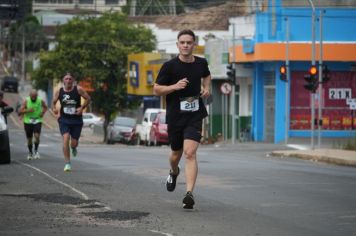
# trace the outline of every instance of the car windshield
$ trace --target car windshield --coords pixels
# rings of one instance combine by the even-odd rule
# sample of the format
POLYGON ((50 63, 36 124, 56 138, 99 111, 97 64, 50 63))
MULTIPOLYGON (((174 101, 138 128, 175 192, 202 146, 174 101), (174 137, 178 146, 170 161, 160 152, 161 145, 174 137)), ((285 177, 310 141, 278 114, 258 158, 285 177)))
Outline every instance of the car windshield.
POLYGON ((165 113, 161 113, 159 121, 159 123, 164 124, 166 123, 166 114, 165 113))
POLYGON ((115 125, 125 126, 130 127, 134 127, 136 124, 136 120, 131 118, 123 117, 119 117, 115 119, 114 124, 115 125))
POLYGON ((155 120, 157 116, 157 113, 152 113, 150 116, 150 120, 151 122, 155 120))

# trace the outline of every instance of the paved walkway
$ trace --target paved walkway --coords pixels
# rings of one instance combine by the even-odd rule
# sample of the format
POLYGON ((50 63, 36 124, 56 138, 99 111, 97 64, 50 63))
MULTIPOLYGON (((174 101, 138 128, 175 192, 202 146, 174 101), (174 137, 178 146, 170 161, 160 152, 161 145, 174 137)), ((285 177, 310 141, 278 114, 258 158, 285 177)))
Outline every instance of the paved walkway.
POLYGON ((274 151, 271 153, 269 153, 273 156, 286 157, 294 157, 303 159, 316 161, 325 162, 333 164, 351 166, 356 167, 356 151, 351 151, 339 149, 315 149, 313 150, 290 150, 274 151))

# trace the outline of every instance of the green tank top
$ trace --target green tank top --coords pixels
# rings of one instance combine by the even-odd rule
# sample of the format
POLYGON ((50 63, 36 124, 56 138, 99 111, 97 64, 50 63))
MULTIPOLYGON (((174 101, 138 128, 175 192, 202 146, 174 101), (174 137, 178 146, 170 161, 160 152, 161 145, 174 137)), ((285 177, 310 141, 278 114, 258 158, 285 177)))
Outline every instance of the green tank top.
POLYGON ((35 111, 31 112, 28 112, 24 113, 24 117, 23 120, 25 124, 34 124, 42 122, 42 117, 40 116, 42 111, 42 102, 40 98, 37 98, 35 102, 32 102, 31 98, 27 96, 26 101, 26 109, 31 109, 31 108, 35 111))

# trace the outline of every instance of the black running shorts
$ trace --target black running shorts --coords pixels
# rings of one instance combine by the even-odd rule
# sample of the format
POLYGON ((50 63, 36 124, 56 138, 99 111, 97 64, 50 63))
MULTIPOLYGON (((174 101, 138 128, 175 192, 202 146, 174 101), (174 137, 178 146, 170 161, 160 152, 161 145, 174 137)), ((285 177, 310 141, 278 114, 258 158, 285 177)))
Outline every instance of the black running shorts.
POLYGON ((63 136, 65 133, 69 133, 71 137, 72 138, 78 140, 80 138, 83 125, 83 123, 77 122, 70 122, 64 119, 62 119, 60 118, 58 122, 61 135, 63 136))
POLYGON ((42 123, 30 124, 28 124, 24 123, 24 127, 27 139, 28 138, 32 138, 34 133, 36 133, 40 134, 41 132, 42 123))
POLYGON ((184 125, 179 125, 169 124, 168 127, 168 133, 170 145, 172 150, 175 151, 181 150, 183 148, 183 144, 185 139, 193 140, 199 143, 200 143, 202 136, 202 120, 198 120, 196 121, 188 122, 184 125))

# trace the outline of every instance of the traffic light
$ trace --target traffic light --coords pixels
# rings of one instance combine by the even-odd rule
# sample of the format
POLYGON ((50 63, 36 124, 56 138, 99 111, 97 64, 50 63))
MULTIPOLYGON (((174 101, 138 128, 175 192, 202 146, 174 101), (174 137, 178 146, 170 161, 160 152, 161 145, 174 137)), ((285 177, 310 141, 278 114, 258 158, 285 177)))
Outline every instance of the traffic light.
POLYGON ((235 80, 236 71, 232 63, 231 63, 229 64, 228 64, 226 68, 227 68, 227 74, 226 72, 228 80, 232 81, 236 81, 235 80))
POLYGON ((287 69, 285 65, 281 65, 283 66, 280 66, 279 70, 280 74, 280 80, 285 81, 286 83, 287 79, 287 69))
POLYGON ((322 83, 325 83, 329 81, 330 80, 330 76, 329 72, 330 72, 327 66, 325 66, 327 65, 323 66, 322 75, 322 83))
POLYGON ((313 65, 313 66, 310 67, 309 72, 308 74, 304 75, 304 79, 306 80, 307 84, 304 85, 304 88, 312 92, 313 93, 315 93, 318 87, 318 72, 317 67, 313 65))

